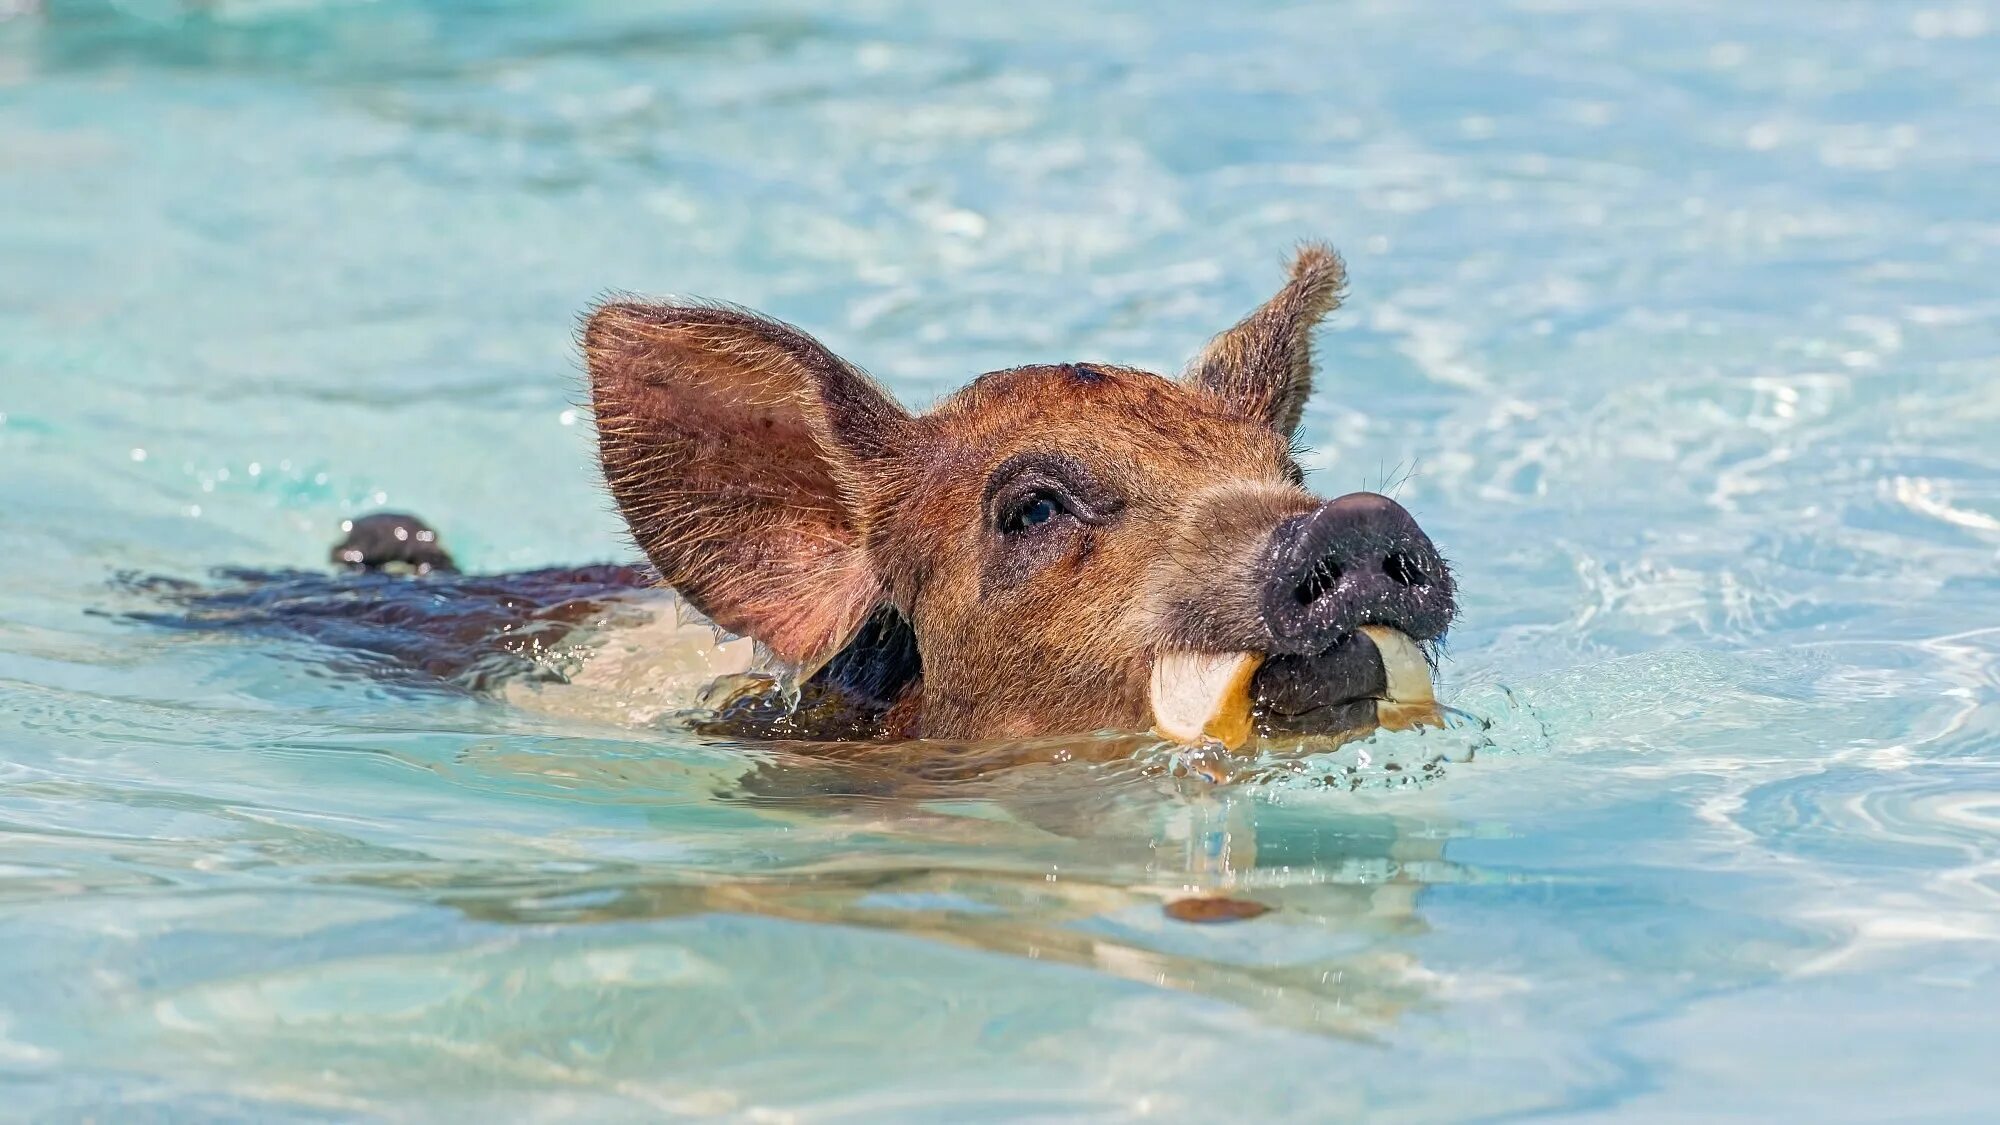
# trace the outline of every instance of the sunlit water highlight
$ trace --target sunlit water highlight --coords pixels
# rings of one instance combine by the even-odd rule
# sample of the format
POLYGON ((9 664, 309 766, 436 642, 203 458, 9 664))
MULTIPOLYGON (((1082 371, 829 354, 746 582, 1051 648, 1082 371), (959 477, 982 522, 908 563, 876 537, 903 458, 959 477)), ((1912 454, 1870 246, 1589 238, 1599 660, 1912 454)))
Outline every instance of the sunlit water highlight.
POLYGON ((1368 1109, 1401 1119, 1733 1112, 1798 1119, 1990 1119, 2000 1096, 2000 289, 2000 12, 1990 3, 1355 3, 1329 6, 741 4, 646 14, 616 3, 54 3, 0 23, 0 939, 0 1070, 9 1116, 297 1119, 770 1117, 836 1120, 1128 1117, 1325 1120, 1368 1109), (806 325, 919 403, 981 370, 1027 360, 1098 358, 1168 369, 1271 288, 1286 246, 1313 234, 1349 253, 1353 299, 1324 339, 1322 391, 1306 421, 1318 488, 1393 487, 1455 560, 1466 607, 1444 665, 1444 698, 1479 721, 1373 740, 1220 789, 1135 763, 1034 765, 926 787, 696 738, 391 687, 333 669, 307 645, 171 634, 119 622, 115 574, 314 564, 343 515, 385 503, 423 513, 480 570, 626 557, 592 477, 571 341, 574 313, 607 288, 728 297, 806 325), (1258 901, 1273 911, 1232 925, 1174 922, 1161 903, 1198 891, 1258 901))

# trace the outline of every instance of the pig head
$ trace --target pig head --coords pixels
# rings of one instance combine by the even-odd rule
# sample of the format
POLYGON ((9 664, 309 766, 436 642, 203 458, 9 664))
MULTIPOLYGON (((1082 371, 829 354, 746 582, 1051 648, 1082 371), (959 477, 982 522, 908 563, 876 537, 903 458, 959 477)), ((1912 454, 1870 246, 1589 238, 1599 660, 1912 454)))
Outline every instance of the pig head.
POLYGON ((1339 731, 1369 725, 1455 616, 1452 576, 1437 549, 1402 506, 1370 492, 1325 501, 1306 490, 1292 443, 1313 384, 1312 331, 1342 297, 1344 266, 1328 247, 1306 245, 1278 294, 1212 341, 1178 379, 1104 363, 1033 364, 985 374, 921 414, 906 410, 862 372, 798 329, 729 305, 606 302, 588 317, 584 339, 603 475, 638 545, 684 600, 727 630, 754 638, 804 673, 829 669, 854 681, 880 713, 877 734, 963 740, 1163 726, 1163 691, 1235 691, 1267 730, 1339 731))

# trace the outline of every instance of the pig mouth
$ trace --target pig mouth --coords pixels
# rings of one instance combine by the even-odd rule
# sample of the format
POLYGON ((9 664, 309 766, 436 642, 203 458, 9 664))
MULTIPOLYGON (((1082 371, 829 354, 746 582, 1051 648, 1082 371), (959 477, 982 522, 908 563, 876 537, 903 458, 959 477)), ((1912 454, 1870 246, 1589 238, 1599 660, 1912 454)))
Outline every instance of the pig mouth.
POLYGON ((1150 698, 1157 732, 1184 743, 1218 742, 1233 750, 1255 734, 1324 736, 1361 733, 1379 726, 1396 729, 1439 722, 1429 661, 1417 642, 1398 630, 1380 626, 1363 626, 1316 654, 1267 656, 1254 653, 1164 652, 1155 659, 1150 698))
POLYGON ((1330 734, 1382 725, 1397 728, 1435 720, 1436 704, 1432 683, 1432 669, 1423 648, 1405 634, 1385 627, 1369 626, 1356 630, 1316 656, 1276 656, 1262 662, 1250 684, 1254 710, 1266 728, 1287 733, 1330 734))

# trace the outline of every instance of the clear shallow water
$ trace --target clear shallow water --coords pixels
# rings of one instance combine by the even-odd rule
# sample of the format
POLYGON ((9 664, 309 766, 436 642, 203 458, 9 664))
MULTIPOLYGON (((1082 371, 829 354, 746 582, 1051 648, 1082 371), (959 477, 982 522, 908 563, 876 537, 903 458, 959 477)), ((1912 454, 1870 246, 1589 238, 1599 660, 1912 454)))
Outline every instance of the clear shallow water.
POLYGON ((2000 330, 2000 12, 1989 3, 1353 4, 1216 15, 1212 6, 1013 3, 989 10, 761 4, 645 16, 608 4, 221 3, 189 17, 170 3, 74 4, 0 24, 0 960, 0 1071, 10 1114, 63 1121, 138 1102, 162 1119, 363 1117, 1240 1118, 1774 1115, 1978 1119, 2000 1096, 2000 330), (1169 368, 1272 287, 1286 245, 1315 234, 1343 247, 1354 278, 1307 425, 1323 490, 1392 483, 1456 561, 1467 605, 1445 668, 1448 699, 1494 723, 1468 761, 1466 735, 1378 741, 1360 787, 1175 785, 1131 767, 1036 767, 905 797, 673 733, 571 723, 477 700, 413 696, 328 671, 305 647, 149 633, 88 611, 124 607, 113 574, 316 562, 340 517, 383 502, 425 513, 482 570, 623 556, 574 412, 573 314, 606 288, 725 296, 801 322, 920 402, 980 370, 1029 359, 1100 358, 1169 368), (1277 908, 1240 925, 1193 928, 1161 916, 1163 894, 1219 887, 1277 908), (1382 760, 1430 756, 1452 750, 1441 780, 1394 786, 1382 760))

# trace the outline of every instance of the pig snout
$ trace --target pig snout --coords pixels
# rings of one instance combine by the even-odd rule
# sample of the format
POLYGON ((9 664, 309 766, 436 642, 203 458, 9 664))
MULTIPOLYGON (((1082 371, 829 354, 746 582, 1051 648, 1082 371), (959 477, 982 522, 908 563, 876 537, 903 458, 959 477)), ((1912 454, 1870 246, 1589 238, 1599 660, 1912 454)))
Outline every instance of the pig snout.
POLYGON ((1365 625, 1388 626, 1418 641, 1436 638, 1446 630, 1456 610, 1451 575, 1433 543, 1403 506, 1380 494, 1362 492, 1346 495, 1279 524, 1268 541, 1261 599, 1262 619, 1271 636, 1270 653, 1308 655, 1321 652, 1365 625))

